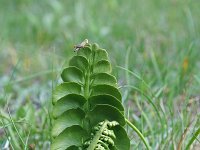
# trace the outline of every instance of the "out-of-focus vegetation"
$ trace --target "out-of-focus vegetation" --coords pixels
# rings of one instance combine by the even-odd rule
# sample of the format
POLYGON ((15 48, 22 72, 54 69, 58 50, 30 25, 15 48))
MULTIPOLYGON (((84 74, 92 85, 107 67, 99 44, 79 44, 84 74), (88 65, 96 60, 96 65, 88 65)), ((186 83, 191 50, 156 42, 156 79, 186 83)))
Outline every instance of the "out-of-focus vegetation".
MULTIPOLYGON (((127 110, 127 117, 141 130, 152 149, 180 149, 189 146, 194 149, 200 147, 198 134, 200 121, 200 49, 200 2, 196 0, 128 0, 124 1, 114 0, 89 1, 57 0, 0 0, 0 112, 0 150, 8 143, 14 149, 26 149, 35 147, 35 149, 49 149, 50 141, 51 117, 51 91, 59 81, 58 77, 62 63, 73 55, 73 45, 78 43, 87 38, 91 41, 97 43, 108 50, 113 66, 113 73, 117 76, 123 97, 123 103, 127 110)), ((131 139, 132 149, 145 149, 145 148, 139 137, 129 129, 131 139)))

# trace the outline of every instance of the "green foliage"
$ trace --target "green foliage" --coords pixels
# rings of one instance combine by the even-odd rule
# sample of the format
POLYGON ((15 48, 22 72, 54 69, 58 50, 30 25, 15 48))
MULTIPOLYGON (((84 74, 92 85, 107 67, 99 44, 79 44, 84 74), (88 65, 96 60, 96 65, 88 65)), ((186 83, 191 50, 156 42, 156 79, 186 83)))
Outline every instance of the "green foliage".
MULTIPOLYGON (((0 25, 1 29, 0 40, 0 86, 0 149, 4 149, 5 144, 11 139, 8 146, 14 149, 40 149, 44 150, 49 149, 50 143, 50 137, 51 121, 49 112, 52 112, 51 108, 51 89, 54 89, 57 82, 56 78, 60 72, 60 67, 66 59, 68 60, 73 54, 70 50, 75 43, 82 40, 86 37, 93 40, 109 49, 109 55, 113 66, 119 66, 113 68, 113 73, 120 82, 120 90, 123 96, 123 104, 127 111, 127 117, 139 130, 144 135, 145 139, 152 149, 175 149, 181 141, 183 149, 189 148, 194 149, 199 147, 199 135, 196 137, 200 122, 199 101, 200 77, 199 65, 200 33, 200 3, 196 0, 164 0, 160 1, 156 0, 141 1, 137 0, 128 0, 124 1, 116 0, 110 0, 97 1, 91 0, 85 1, 77 0, 62 1, 48 0, 0 0, 0 25), (190 123, 191 124, 186 135, 184 132, 190 123), (10 113, 10 117, 7 108, 9 105, 10 113)), ((144 145, 139 137, 129 129, 131 139, 131 149, 145 149, 144 145)), ((81 97, 80 102, 76 104, 81 106, 81 97)), ((73 107, 70 105, 65 105, 65 107, 73 107)))
POLYGON ((54 123, 52 131, 52 135, 53 139, 51 147, 52 150, 76 149, 101 150, 130 150, 130 141, 123 127, 125 124, 124 109, 121 102, 122 97, 117 87, 117 82, 115 77, 111 75, 111 67, 106 50, 100 48, 95 44, 91 45, 89 44, 78 51, 76 56, 72 57, 67 67, 66 64, 61 74, 63 82, 57 86, 53 93, 53 111, 54 123))

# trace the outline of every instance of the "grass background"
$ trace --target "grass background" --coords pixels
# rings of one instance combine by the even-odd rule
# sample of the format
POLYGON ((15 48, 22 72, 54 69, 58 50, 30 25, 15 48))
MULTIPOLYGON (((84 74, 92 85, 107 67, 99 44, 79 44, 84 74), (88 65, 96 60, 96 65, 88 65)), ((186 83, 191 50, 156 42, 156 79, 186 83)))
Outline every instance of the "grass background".
MULTIPOLYGON (((127 110, 127 116, 134 125, 142 132, 152 149, 184 149, 191 144, 191 149, 198 149, 200 143, 198 134, 200 121, 200 26, 200 2, 196 0, 127 0, 123 1, 117 0, 86 1, 76 0, 42 0, 0 0, 0 112, 0 150, 4 147, 6 142, 10 141, 10 146, 14 149, 49 149, 50 144, 51 112, 51 95, 52 89, 58 84, 59 80, 60 69, 63 63, 73 55, 73 45, 78 43, 87 38, 91 43, 96 42, 103 48, 107 49, 113 66, 113 74, 117 77, 123 97, 123 103, 127 110)), ((129 130, 131 141, 131 149, 145 149, 144 145, 139 137, 133 131, 129 130)))

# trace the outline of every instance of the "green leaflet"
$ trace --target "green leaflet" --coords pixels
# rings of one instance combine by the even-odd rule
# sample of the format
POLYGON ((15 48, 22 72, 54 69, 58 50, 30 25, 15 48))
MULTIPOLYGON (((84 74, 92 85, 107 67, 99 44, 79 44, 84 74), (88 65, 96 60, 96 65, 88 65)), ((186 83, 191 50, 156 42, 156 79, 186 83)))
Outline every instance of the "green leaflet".
POLYGON ((62 81, 64 82, 57 86, 53 93, 53 119, 54 117, 52 132, 52 137, 53 139, 51 147, 52 150, 79 149, 88 149, 92 148, 95 149, 102 148, 113 150, 130 150, 130 141, 123 127, 125 124, 124 109, 121 103, 121 95, 117 87, 117 81, 115 77, 110 74, 112 69, 108 57, 106 50, 99 48, 96 44, 90 45, 89 43, 86 47, 82 48, 78 51, 76 56, 72 57, 69 62, 69 66, 65 65, 61 75, 62 81), (104 122, 104 126, 100 126, 99 130, 94 130, 101 123, 104 122), (104 132, 108 132, 112 134, 105 135, 104 132), (115 127, 110 125, 115 122, 115 127))
POLYGON ((79 69, 76 67, 67 67, 69 68, 65 68, 62 73, 61 76, 64 82, 72 82, 83 83, 83 72, 79 69))
POLYGON ((104 84, 100 84, 102 85, 97 85, 90 88, 92 89, 91 94, 92 96, 104 94, 106 94, 114 96, 117 100, 121 101, 121 97, 122 98, 120 93, 118 89, 112 86, 104 84))
POLYGON ((102 94, 104 95, 91 96, 88 100, 90 104, 92 109, 97 105, 100 104, 107 104, 113 106, 121 111, 122 114, 124 110, 124 109, 120 101, 114 97, 110 95, 102 94))
POLYGON ((75 94, 69 94, 65 96, 60 99, 54 106, 53 113, 53 117, 56 118, 66 111, 71 109, 78 108, 82 108, 84 104, 86 101, 86 100, 83 96, 75 94))
POLYGON ((73 126, 67 128, 56 137, 51 146, 51 149, 62 150, 64 150, 70 147, 71 146, 75 145, 76 146, 80 146, 82 145, 82 141, 86 139, 87 135, 86 131, 81 127, 77 125, 73 125, 73 126))
POLYGON ((55 137, 59 135, 62 131, 68 127, 72 126, 73 125, 77 125, 82 126, 82 123, 85 115, 84 111, 79 108, 77 109, 71 109, 62 113, 58 119, 56 119, 52 130, 52 136, 55 137))
POLYGON ((107 85, 111 85, 112 86, 117 87, 117 82, 115 77, 109 74, 105 73, 97 73, 99 74, 95 74, 91 75, 92 84, 91 82, 92 86, 98 85, 103 83, 107 85))

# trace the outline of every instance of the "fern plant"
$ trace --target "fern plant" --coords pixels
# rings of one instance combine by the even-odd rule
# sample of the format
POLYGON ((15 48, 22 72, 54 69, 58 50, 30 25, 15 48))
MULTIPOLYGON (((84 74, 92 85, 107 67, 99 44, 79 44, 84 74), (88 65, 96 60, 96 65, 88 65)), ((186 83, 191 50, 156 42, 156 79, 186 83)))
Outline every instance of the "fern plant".
POLYGON ((130 150, 130 141, 124 128, 126 121, 124 114, 124 108, 121 102, 122 97, 117 87, 117 82, 115 77, 111 73, 111 67, 106 50, 99 48, 97 44, 87 44, 78 51, 76 56, 73 56, 69 62, 69 65, 65 66, 61 74, 62 81, 64 82, 57 86, 53 93, 53 113, 54 123, 52 131, 52 135, 53 139, 51 147, 52 150, 90 150, 130 150))

